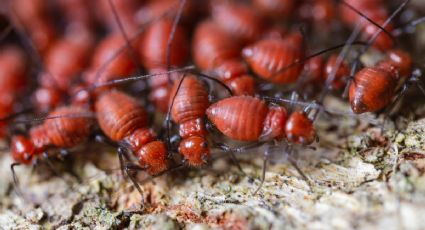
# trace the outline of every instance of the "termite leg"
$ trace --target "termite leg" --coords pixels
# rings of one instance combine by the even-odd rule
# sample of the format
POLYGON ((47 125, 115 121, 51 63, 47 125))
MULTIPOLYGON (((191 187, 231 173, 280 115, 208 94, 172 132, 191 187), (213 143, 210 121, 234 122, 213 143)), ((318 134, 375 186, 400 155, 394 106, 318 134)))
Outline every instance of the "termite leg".
POLYGON ((254 191, 253 195, 255 196, 259 191, 262 187, 264 183, 265 179, 265 177, 267 166, 269 154, 268 151, 266 151, 263 156, 264 157, 263 162, 262 171, 262 175, 260 183, 256 190, 254 191))
POLYGON ((55 167, 53 163, 52 162, 49 157, 48 152, 43 152, 42 155, 44 161, 53 174, 57 177, 64 181, 67 185, 69 187, 72 189, 73 189, 73 185, 72 187, 73 182, 67 179, 61 175, 55 167))
MULTIPOLYGON (((224 144, 218 143, 217 143, 213 141, 214 146, 218 146, 217 147, 222 150, 228 154, 232 162, 244 176, 248 176, 247 175, 243 170, 236 157, 234 153, 235 151, 235 150, 228 146, 224 144)), ((236 151, 238 151, 237 149, 236 151)))
POLYGON ((263 185, 265 180, 265 176, 267 168, 267 164, 269 159, 270 153, 271 148, 269 146, 264 153, 263 155, 263 159, 262 174, 260 185, 258 187, 254 192, 253 195, 255 195, 259 192, 263 185))
POLYGON ((128 157, 124 148, 122 147, 118 147, 117 149, 117 153, 119 160, 121 172, 122 176, 125 177, 125 172, 124 174, 125 169, 124 168, 125 162, 124 157, 128 157))
POLYGON ((415 69, 412 73, 412 74, 403 85, 403 86, 399 91, 395 97, 395 98, 391 103, 384 111, 384 120, 382 124, 381 125, 381 132, 383 132, 385 123, 386 123, 387 117, 389 117, 393 111, 393 110, 399 103, 412 85, 416 83, 421 92, 425 95, 425 89, 420 81, 420 77, 422 76, 422 72, 418 69, 415 69))
POLYGON ((12 174, 15 190, 16 194, 25 201, 27 200, 25 196, 23 194, 22 190, 21 190, 19 181, 15 171, 15 167, 21 165, 20 163, 12 163, 10 166, 10 167, 12 174))
POLYGON ((106 144, 114 148, 117 148, 117 153, 120 164, 121 174, 124 178, 125 176, 125 171, 124 166, 125 168, 125 163, 124 158, 129 161, 130 159, 128 155, 125 147, 117 145, 118 144, 111 141, 103 135, 99 134, 96 134, 94 139, 96 140, 94 141, 101 143, 106 144))
POLYGON ((139 184, 144 184, 150 181, 151 181, 153 182, 153 178, 154 179, 168 173, 175 171, 177 171, 186 167, 185 164, 179 164, 162 172, 158 174, 154 175, 150 175, 150 177, 142 180, 139 184))
POLYGON ((82 181, 82 180, 78 174, 74 171, 72 167, 74 160, 74 158, 72 158, 70 152, 66 149, 60 149, 59 152, 59 154, 57 158, 61 161, 64 162, 66 161, 67 162, 66 166, 67 172, 71 174, 77 181, 79 183, 83 182, 82 181))
POLYGON ((301 169, 298 165, 296 160, 292 157, 293 150, 292 146, 289 147, 288 156, 288 160, 293 167, 295 168, 298 173, 307 183, 311 190, 313 184, 311 180, 301 169))
POLYGON ((136 188, 141 196, 141 210, 144 210, 145 206, 144 194, 143 191, 133 175, 129 172, 132 171, 145 171, 146 169, 134 164, 129 162, 125 166, 125 171, 128 177, 129 177, 133 184, 136 188))
POLYGON ((422 76, 423 75, 421 70, 420 69, 417 69, 413 70, 412 74, 408 81, 412 83, 419 83, 417 84, 416 84, 422 93, 423 94, 425 95, 425 89, 423 83, 420 79, 422 76))

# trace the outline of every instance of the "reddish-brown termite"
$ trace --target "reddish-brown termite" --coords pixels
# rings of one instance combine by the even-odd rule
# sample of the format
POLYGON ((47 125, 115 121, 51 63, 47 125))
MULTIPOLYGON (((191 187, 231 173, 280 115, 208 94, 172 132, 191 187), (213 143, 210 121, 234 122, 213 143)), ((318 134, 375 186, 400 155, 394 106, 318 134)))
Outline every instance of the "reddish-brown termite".
MULTIPOLYGON (((272 140, 280 140, 286 137, 289 142, 306 145, 310 144, 315 140, 316 136, 312 121, 308 116, 306 112, 295 111, 289 115, 285 107, 277 105, 267 104, 265 100, 249 96, 234 96, 219 101, 211 105, 206 112, 209 119, 223 134, 231 139, 240 141, 261 142, 268 142, 272 140)), ((266 166, 268 159, 267 150, 264 155, 263 176, 260 185, 255 192, 256 194, 261 187, 264 181, 266 166)), ((305 176, 296 165, 294 160, 291 161, 304 178, 305 176)))
POLYGON ((35 164, 40 158, 44 159, 50 168, 56 173, 56 171, 49 159, 49 151, 53 149, 62 149, 64 150, 81 144, 89 138, 94 120, 93 114, 83 108, 72 106, 64 106, 56 109, 49 113, 48 117, 43 119, 43 124, 32 127, 29 132, 29 137, 22 135, 16 135, 12 137, 10 145, 11 152, 14 162, 11 166, 11 169, 18 194, 22 197, 24 197, 22 192, 18 184, 18 180, 14 168, 15 167, 22 164, 24 165, 35 164))

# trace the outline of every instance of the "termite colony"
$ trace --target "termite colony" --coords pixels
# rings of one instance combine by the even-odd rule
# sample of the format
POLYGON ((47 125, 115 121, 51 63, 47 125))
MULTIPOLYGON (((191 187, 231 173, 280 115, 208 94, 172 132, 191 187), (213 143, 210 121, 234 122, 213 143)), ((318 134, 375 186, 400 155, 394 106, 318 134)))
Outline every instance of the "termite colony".
MULTIPOLYGON (((406 92, 410 82, 416 82, 422 92, 420 65, 416 65, 407 44, 400 44, 398 36, 404 35, 421 22, 418 13, 408 7, 409 1, 389 3, 382 0, 255 0, 249 1, 143 0, 30 0, 5 0, 1 7, 0 86, 0 135, 8 141, 14 163, 11 168, 21 164, 27 165, 50 159, 78 145, 87 145, 96 141, 116 148, 122 172, 127 175, 142 194, 142 189, 131 171, 143 171, 153 177, 178 168, 193 167, 208 167, 215 153, 223 152, 237 164, 236 154, 257 146, 280 147, 282 155, 291 155, 292 149, 312 145, 317 139, 314 123, 318 114, 326 109, 322 104, 326 95, 347 96, 354 114, 369 112, 384 114, 389 113, 406 92), (359 58, 371 50, 382 57, 371 65, 365 67, 359 58), (17 128, 17 118, 29 122, 40 121, 38 125, 17 128), (154 116, 161 117, 164 122, 152 122, 154 116), (30 117, 44 117, 41 121, 30 117)), ((263 181, 269 154, 267 150, 264 154, 263 181)), ((296 168, 296 161, 290 156, 290 160, 296 168)))

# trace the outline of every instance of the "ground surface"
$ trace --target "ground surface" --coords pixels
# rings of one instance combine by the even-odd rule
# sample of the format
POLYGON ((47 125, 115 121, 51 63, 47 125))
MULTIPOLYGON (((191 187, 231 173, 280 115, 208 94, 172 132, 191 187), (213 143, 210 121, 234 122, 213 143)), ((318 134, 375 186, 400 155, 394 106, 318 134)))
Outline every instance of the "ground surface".
MULTIPOLYGON (((388 123, 383 134, 380 128, 365 124, 369 119, 356 120, 346 115, 333 119, 321 119, 317 125, 321 139, 315 151, 302 147, 298 149, 298 164, 311 180, 310 186, 285 159, 280 148, 276 148, 274 158, 282 161, 268 167, 265 184, 257 195, 251 195, 259 183, 258 179, 250 180, 224 159, 216 161, 212 170, 192 170, 170 173, 144 185, 146 208, 142 213, 130 213, 122 211, 138 210, 139 196, 130 183, 121 179, 116 157, 113 153, 101 153, 97 150, 85 150, 85 154, 97 158, 97 167, 90 160, 77 158, 75 169, 84 182, 78 184, 68 173, 62 178, 54 177, 42 178, 42 173, 31 173, 30 167, 21 167, 18 172, 22 188, 28 200, 40 204, 35 207, 15 194, 9 168, 11 161, 6 153, 0 156, 0 229, 43 229, 47 228, 70 229, 146 229, 345 229, 419 229, 425 225, 425 120, 397 119, 395 123, 388 123), (65 180, 74 182, 66 185, 65 180), (105 173, 105 168, 112 169, 105 173)), ((243 170, 253 178, 260 178, 262 158, 258 153, 265 150, 261 148, 248 153, 240 154, 243 170)))

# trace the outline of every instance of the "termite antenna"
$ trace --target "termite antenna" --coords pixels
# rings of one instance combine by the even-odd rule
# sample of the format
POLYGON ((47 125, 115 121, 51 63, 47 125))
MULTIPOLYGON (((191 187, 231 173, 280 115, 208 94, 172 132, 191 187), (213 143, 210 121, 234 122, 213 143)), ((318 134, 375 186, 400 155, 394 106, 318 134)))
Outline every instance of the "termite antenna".
POLYGON ((132 57, 132 61, 134 62, 135 66, 138 66, 139 70, 142 70, 143 69, 141 65, 138 57, 132 46, 131 41, 128 36, 125 30, 119 15, 113 2, 113 0, 108 0, 108 2, 114 16, 115 20, 117 23, 119 29, 123 37, 126 42, 127 49, 129 50, 130 54, 132 57))
POLYGON ((43 121, 48 120, 62 118, 70 119, 87 118, 94 118, 97 116, 93 113, 79 113, 77 114, 68 114, 64 115, 52 116, 41 117, 30 119, 14 120, 13 123, 18 124, 30 124, 39 123, 43 121))
POLYGON ((393 35, 384 28, 386 26, 382 26, 378 24, 367 16, 357 9, 345 1, 343 0, 336 0, 342 3, 343 5, 356 13, 366 20, 371 23, 375 26, 377 27, 386 34, 395 42, 397 42, 396 41, 393 35))
POLYGON ((19 163, 12 163, 10 166, 10 171, 11 169, 13 181, 16 194, 25 201, 27 202, 28 201, 21 189, 20 185, 19 180, 16 174, 15 167, 22 165, 19 163))
POLYGON ((182 78, 178 83, 175 94, 173 96, 170 104, 169 105, 168 110, 166 116, 166 126, 167 144, 167 149, 171 150, 171 112, 174 105, 175 100, 178 94, 180 88, 187 75, 185 73, 182 78))
POLYGON ((230 87, 218 79, 217 78, 206 75, 206 74, 195 71, 191 71, 191 73, 192 73, 203 78, 210 80, 220 85, 221 86, 227 91, 230 96, 234 96, 234 94, 230 87))
POLYGON ((25 114, 33 112, 34 109, 32 108, 25 108, 27 109, 22 109, 22 110, 6 116, 0 118, 0 122, 7 121, 14 119, 19 116, 23 114, 25 114))
MULTIPOLYGON (((149 78, 151 77, 160 76, 165 74, 168 72, 161 72, 163 73, 158 73, 142 75, 132 76, 124 78, 117 79, 109 81, 97 83, 95 83, 88 87, 88 90, 91 91, 101 87, 111 86, 125 83, 133 81, 136 81, 149 78)), ((178 68, 168 71, 169 73, 173 73, 186 72, 190 70, 194 70, 196 68, 193 64, 189 66, 183 67, 182 68, 178 68)))
MULTIPOLYGON (((279 70, 279 71, 273 74, 272 78, 294 67, 303 63, 304 63, 310 59, 321 55, 331 51, 339 49, 345 47, 347 43, 343 43, 332 47, 322 50, 307 56, 305 58, 298 60, 295 61, 279 70)), ((362 41, 354 41, 353 40, 352 45, 366 46, 367 44, 366 42, 362 41)))
POLYGON ((132 182, 133 184, 136 188, 139 193, 141 197, 141 208, 139 209, 144 210, 145 208, 145 200, 143 191, 136 179, 132 174, 131 172, 134 171, 144 171, 147 169, 145 168, 139 167, 141 166, 128 162, 125 166, 125 172, 132 182))
MULTIPOLYGON (((181 18, 184 7, 186 3, 186 0, 180 0, 179 5, 179 7, 176 15, 173 21, 172 27, 167 41, 166 56, 166 61, 167 71, 169 71, 171 67, 171 48, 175 33, 179 22, 181 18)), ((172 82, 170 73, 167 74, 168 82, 170 85, 172 82)))
POLYGON ((358 119, 367 121, 370 123, 378 123, 377 119, 373 119, 365 117, 361 117, 357 114, 340 111, 332 110, 326 108, 321 104, 315 101, 310 102, 300 101, 299 100, 295 101, 291 99, 279 98, 272 97, 266 96, 260 96, 259 98, 271 103, 280 104, 296 104, 306 108, 304 112, 308 112, 308 110, 316 109, 315 110, 316 112, 311 116, 312 118, 310 119, 315 120, 318 115, 320 112, 324 112, 324 113, 336 116, 343 116, 354 117, 358 119))
POLYGON ((98 88, 103 87, 116 85, 139 80, 146 79, 151 77, 162 76, 165 74, 180 73, 191 73, 198 76, 215 82, 220 85, 227 90, 230 95, 234 95, 232 91, 226 84, 215 78, 207 75, 203 73, 196 71, 196 67, 194 65, 190 65, 188 66, 174 69, 169 71, 157 73, 142 75, 132 76, 124 78, 117 79, 105 82, 97 83, 94 84, 88 87, 88 91, 93 91, 98 88))

